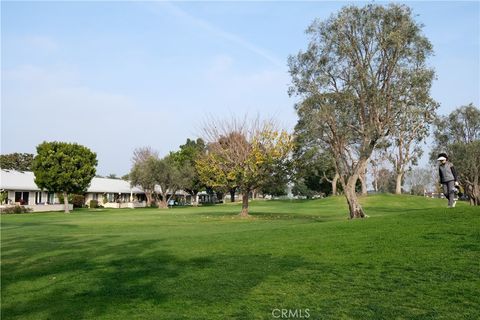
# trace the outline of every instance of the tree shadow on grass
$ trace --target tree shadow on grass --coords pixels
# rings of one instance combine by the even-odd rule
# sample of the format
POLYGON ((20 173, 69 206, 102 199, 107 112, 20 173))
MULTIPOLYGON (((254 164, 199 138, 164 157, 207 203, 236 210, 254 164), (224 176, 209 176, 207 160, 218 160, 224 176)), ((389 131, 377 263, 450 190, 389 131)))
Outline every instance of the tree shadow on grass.
MULTIPOLYGON (((270 211, 268 209, 260 208, 250 208, 249 211, 250 219, 257 220, 299 220, 307 222, 325 222, 339 219, 338 215, 327 213, 329 214, 310 214, 290 212, 283 212, 279 213, 270 211)), ((238 210, 234 211, 220 211, 202 212, 194 213, 193 215, 200 217, 219 219, 246 219, 240 216, 241 207, 238 207, 238 210)))
POLYGON ((16 229, 20 229, 24 230, 25 228, 32 227, 58 227, 59 229, 72 228, 70 229, 77 228, 78 228, 78 226, 73 224, 65 223, 60 223, 52 221, 39 220, 36 222, 18 221, 12 222, 14 221, 8 221, 4 220, 2 221, 1 222, 1 227, 2 231, 12 230, 16 229))
POLYGON ((237 255, 229 253, 216 255, 181 258, 174 255, 165 248, 164 241, 156 239, 150 240, 122 241, 122 239, 90 239, 82 241, 72 237, 50 237, 30 239, 36 243, 53 242, 61 244, 62 250, 47 246, 44 250, 38 249, 34 252, 22 250, 24 257, 14 259, 14 255, 19 256, 19 249, 26 243, 10 244, 2 254, 5 261, 2 272, 2 319, 57 319, 118 318, 122 316, 150 316, 155 313, 161 318, 166 318, 164 308, 168 307, 170 311, 186 312, 180 306, 187 305, 208 308, 220 303, 227 303, 240 300, 267 277, 272 274, 288 272, 306 264, 302 258, 293 256, 277 257, 269 255, 237 255))

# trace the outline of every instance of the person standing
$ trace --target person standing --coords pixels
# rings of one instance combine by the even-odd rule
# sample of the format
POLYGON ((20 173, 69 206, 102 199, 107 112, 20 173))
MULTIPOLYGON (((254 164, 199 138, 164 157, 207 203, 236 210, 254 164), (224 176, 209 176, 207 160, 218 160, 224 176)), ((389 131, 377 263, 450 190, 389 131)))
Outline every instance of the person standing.
POLYGON ((457 174, 455 169, 452 163, 448 161, 448 157, 446 153, 440 153, 437 160, 440 162, 439 167, 439 172, 440 182, 443 187, 443 192, 445 196, 448 200, 448 207, 451 208, 455 207, 456 203, 455 196, 455 186, 458 186, 459 184, 457 180, 457 174))

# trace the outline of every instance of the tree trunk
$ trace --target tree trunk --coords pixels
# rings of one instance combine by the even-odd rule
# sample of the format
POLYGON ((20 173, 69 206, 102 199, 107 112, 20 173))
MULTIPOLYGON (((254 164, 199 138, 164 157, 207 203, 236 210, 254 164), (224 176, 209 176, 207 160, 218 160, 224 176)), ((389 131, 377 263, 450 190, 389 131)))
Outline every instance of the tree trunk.
POLYGON ((248 204, 249 190, 245 190, 243 193, 242 198, 242 209, 240 215, 242 217, 247 217, 249 216, 248 209, 248 204))
POLYGON ((359 175, 359 177, 361 184, 361 194, 365 196, 368 192, 367 191, 366 177, 366 173, 365 171, 359 175))
POLYGON ((192 205, 196 207, 198 206, 198 192, 194 192, 192 196, 192 205))
POLYGON ((478 176, 474 179, 474 186, 473 188, 475 197, 475 201, 474 205, 479 206, 480 204, 480 186, 478 176))
POLYGON ((173 199, 176 192, 176 190, 174 190, 171 194, 171 195, 169 198, 167 192, 161 194, 162 198, 159 204, 159 208, 162 209, 167 209, 169 208, 168 203, 169 203, 171 199, 173 199))
POLYGON ((357 177, 356 175, 349 178, 346 186, 344 187, 345 191, 345 196, 349 205, 350 219, 359 218, 364 218, 365 216, 363 209, 358 201, 358 200, 355 189, 356 182, 358 179, 358 175, 357 177))
POLYGON ((336 172, 334 177, 331 183, 332 185, 332 195, 335 196, 337 195, 337 185, 339 177, 339 174, 336 172))
POLYGON ((159 210, 160 209, 168 209, 168 200, 166 196, 162 194, 162 198, 158 203, 159 210))
POLYGON ((230 190, 230 200, 231 202, 235 202, 235 188, 231 189, 230 190))
POLYGON ((397 173, 396 181, 396 185, 395 194, 400 194, 402 193, 402 189, 401 182, 402 184, 403 173, 397 173))
POLYGON ((368 159, 363 158, 359 160, 356 167, 354 172, 346 177, 341 177, 340 181, 343 187, 345 196, 349 207, 349 211, 350 219, 361 218, 365 218, 365 213, 358 200, 356 193, 355 187, 360 174, 365 172, 368 159), (344 179, 347 178, 347 181, 344 179))
POLYGON ((168 205, 167 201, 161 200, 159 203, 158 207, 160 208, 158 209, 168 209, 168 205))
POLYGON ((152 203, 152 193, 149 191, 145 191, 145 193, 147 200, 147 207, 150 207, 152 203))
MULTIPOLYGON (((466 192, 470 199, 470 205, 475 206, 476 206, 480 205, 480 187, 476 181, 474 181, 474 183, 470 186, 468 188, 470 192, 466 192)), ((467 189, 464 190, 467 191, 467 189)))
POLYGON ((63 192, 64 202, 64 212, 66 213, 70 213, 69 208, 68 200, 68 196, 66 192, 63 192))

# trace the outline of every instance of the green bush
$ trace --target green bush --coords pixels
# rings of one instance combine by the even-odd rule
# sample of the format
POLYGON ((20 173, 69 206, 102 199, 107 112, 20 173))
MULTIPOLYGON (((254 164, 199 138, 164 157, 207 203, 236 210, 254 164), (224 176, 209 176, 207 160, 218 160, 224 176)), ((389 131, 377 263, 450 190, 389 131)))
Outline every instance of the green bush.
MULTIPOLYGON (((67 196, 68 202, 69 204, 73 204, 74 208, 79 208, 83 207, 85 203, 85 199, 84 195, 78 194, 68 194, 67 196)), ((58 198, 60 203, 63 204, 64 202, 64 197, 62 193, 58 193, 58 198)))
POLYGON ((23 206, 17 205, 13 206, 12 206, 0 209, 0 213, 7 214, 18 214, 31 212, 32 210, 31 208, 27 208, 23 206))
POLYGON ((73 194, 71 198, 71 203, 73 204, 74 208, 79 208, 83 207, 85 203, 85 199, 84 195, 77 194, 73 194))
POLYGON ((4 204, 6 201, 8 197, 8 193, 7 191, 4 191, 0 192, 0 204, 4 204))
POLYGON ((89 205, 90 208, 97 208, 99 207, 98 202, 98 200, 90 200, 89 205))

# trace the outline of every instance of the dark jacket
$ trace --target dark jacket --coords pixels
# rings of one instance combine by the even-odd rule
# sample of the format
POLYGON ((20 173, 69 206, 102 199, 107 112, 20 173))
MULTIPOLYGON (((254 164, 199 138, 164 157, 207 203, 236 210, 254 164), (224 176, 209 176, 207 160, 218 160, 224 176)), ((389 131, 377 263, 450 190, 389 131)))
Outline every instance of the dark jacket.
POLYGON ((453 164, 447 161, 445 164, 439 166, 439 171, 440 183, 446 183, 450 181, 457 181, 457 174, 453 164))

